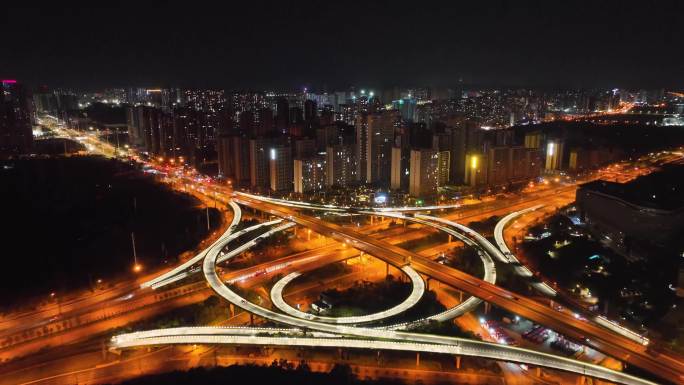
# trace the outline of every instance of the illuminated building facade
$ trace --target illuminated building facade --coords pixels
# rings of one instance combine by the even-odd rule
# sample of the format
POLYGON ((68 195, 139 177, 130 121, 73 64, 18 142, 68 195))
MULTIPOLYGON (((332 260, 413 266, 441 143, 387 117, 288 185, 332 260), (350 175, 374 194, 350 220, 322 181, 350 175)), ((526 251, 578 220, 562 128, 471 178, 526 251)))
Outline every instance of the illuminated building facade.
POLYGON ((409 190, 409 194, 414 197, 427 197, 436 195, 439 181, 439 156, 437 151, 430 149, 423 149, 419 150, 411 150, 410 155, 409 190))
POLYGON ((326 158, 322 156, 320 156, 294 160, 294 193, 305 193, 322 191, 325 187, 326 183, 326 158))
POLYGON ((473 187, 487 184, 487 157, 479 153, 467 153, 465 159, 465 184, 473 187))
POLYGON ((293 190, 293 161, 290 146, 282 145, 271 146, 268 151, 269 153, 269 165, 270 187, 271 191, 289 191, 293 190))
POLYGON ((564 154, 564 145, 562 141, 555 139, 546 141, 545 167, 545 171, 550 172, 562 169, 563 156, 564 154))
POLYGON ((354 153, 354 147, 350 145, 340 144, 326 147, 326 185, 330 186, 347 187, 353 184, 357 179, 357 168, 356 166, 357 160, 354 153))

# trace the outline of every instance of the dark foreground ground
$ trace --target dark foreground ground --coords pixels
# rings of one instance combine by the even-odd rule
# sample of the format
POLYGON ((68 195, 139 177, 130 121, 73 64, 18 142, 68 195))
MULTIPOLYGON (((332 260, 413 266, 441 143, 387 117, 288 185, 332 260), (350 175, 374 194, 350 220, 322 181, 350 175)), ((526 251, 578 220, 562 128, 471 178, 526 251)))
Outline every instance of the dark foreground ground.
MULTIPOLYGON (((131 164, 95 157, 11 160, 0 162, 0 203, 3 221, 2 237, 3 241, 0 253, 3 275, 0 293, 0 311, 25 300, 46 297, 52 292, 58 293, 73 289, 106 285, 109 278, 132 273, 133 259, 131 232, 135 233, 138 260, 147 268, 171 261, 184 251, 194 248, 207 234, 206 213, 195 198, 175 192, 139 171, 131 164)), ((220 225, 220 214, 212 209, 210 221, 214 229, 220 225)))
POLYGON ((208 369, 200 368, 182 372, 178 371, 157 375, 146 376, 124 382, 120 385, 153 385, 180 384, 187 385, 200 384, 204 385, 223 384, 251 384, 288 385, 293 384, 304 385, 308 384, 343 385, 360 384, 367 385, 402 384, 402 382, 386 380, 361 380, 355 377, 349 367, 344 365, 335 365, 330 372, 326 373, 311 372, 305 362, 293 364, 274 361, 271 366, 237 365, 208 369))

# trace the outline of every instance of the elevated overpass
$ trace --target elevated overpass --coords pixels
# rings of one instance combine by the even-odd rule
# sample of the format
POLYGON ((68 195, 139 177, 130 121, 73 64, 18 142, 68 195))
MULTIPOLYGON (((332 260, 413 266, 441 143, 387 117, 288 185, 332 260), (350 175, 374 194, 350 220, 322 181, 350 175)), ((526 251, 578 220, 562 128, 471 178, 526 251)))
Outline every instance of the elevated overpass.
POLYGON ((353 247, 372 255, 396 266, 402 266, 408 262, 418 271, 451 286, 538 323, 545 325, 569 337, 577 340, 618 359, 639 367, 674 383, 684 382, 684 361, 666 354, 652 355, 644 345, 624 336, 592 323, 579 320, 567 314, 552 311, 547 307, 532 300, 456 270, 449 268, 408 251, 344 227, 323 221, 316 218, 300 214, 296 210, 239 194, 235 199, 238 203, 293 222, 341 242, 347 242, 353 247))

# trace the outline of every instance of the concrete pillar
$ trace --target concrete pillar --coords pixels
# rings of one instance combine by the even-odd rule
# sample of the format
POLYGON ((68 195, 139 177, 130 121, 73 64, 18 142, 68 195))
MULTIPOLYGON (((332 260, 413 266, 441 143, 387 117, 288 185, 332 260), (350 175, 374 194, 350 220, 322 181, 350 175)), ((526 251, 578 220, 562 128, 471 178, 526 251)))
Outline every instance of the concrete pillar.
POLYGON ((429 291, 430 289, 430 278, 429 276, 426 280, 426 290, 429 291))
POLYGON ((542 374, 541 367, 536 367, 536 376, 540 378, 542 377, 542 374))
POLYGON ((230 311, 230 317, 234 317, 235 315, 235 307, 233 303, 230 303, 229 309, 230 311))
POLYGON ((484 305, 484 314, 489 314, 490 308, 490 304, 487 302, 485 302, 484 305))
POLYGON ((458 355, 456 357, 456 369, 460 369, 461 365, 461 357, 462 356, 458 355))
POLYGON ((459 291, 459 302, 461 302, 462 304, 463 300, 463 292, 461 291, 459 291))
POLYGON ((420 352, 416 352, 416 367, 419 367, 420 363, 420 352))
POLYGON ((254 315, 250 313, 250 325, 252 325, 253 327, 254 323, 254 315))
POLYGON ((577 385, 585 385, 586 381, 586 377, 583 375, 581 375, 577 377, 577 385))
POLYGON ((386 278, 389 274, 389 265, 386 261, 386 278))
POLYGON ((372 214, 370 217, 371 221, 371 225, 375 224, 374 223, 374 217, 372 214))
POLYGON ((452 241, 452 234, 449 234, 448 237, 448 242, 451 243, 452 241))

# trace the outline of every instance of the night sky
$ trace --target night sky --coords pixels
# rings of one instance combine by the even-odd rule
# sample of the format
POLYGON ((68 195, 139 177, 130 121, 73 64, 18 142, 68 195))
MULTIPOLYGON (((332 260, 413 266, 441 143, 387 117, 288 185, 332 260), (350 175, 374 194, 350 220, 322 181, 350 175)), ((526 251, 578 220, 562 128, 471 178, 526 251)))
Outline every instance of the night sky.
POLYGON ((487 86, 654 87, 684 89, 684 1, 441 1, 282 1, 273 2, 243 1, 123 2, 98 6, 69 6, 65 0, 44 8, 18 8, 4 3, 5 12, 0 12, 3 48, 0 54, 0 78, 16 78, 33 85, 94 88, 112 86, 206 86, 247 89, 308 87, 333 89, 350 86, 427 85, 448 86, 459 82, 487 86))

